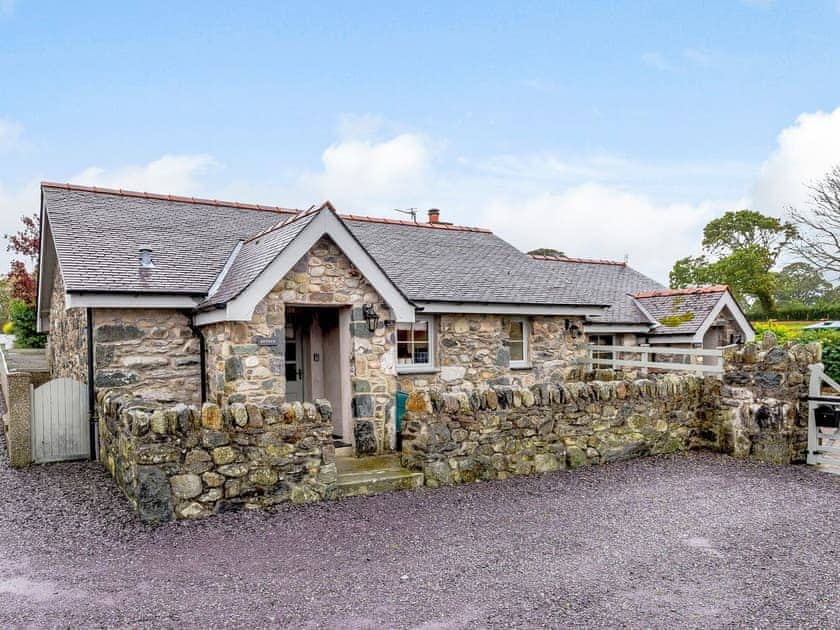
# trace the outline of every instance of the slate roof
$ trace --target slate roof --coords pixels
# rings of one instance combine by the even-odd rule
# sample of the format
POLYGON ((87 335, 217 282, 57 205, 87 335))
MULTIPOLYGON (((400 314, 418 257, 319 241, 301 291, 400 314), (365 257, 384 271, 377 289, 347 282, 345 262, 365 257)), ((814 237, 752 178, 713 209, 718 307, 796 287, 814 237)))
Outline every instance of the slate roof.
POLYGON ((668 289, 638 293, 634 296, 638 303, 662 324, 654 330, 655 335, 680 335, 695 334, 728 289, 724 284, 705 287, 672 290, 668 289))
POLYGON ((345 222, 355 236, 391 279, 411 301, 467 302, 513 304, 608 305, 600 296, 570 278, 551 273, 531 258, 494 234, 483 230, 441 230, 403 222, 383 222, 345 218, 345 222))
POLYGON ((654 324, 638 307, 631 294, 642 291, 649 291, 665 289, 661 284, 630 267, 626 263, 613 261, 575 258, 560 256, 541 256, 533 255, 534 263, 574 284, 579 291, 589 292, 594 300, 612 305, 601 314, 590 318, 592 323, 627 324, 654 324))
POLYGON ((309 211, 298 215, 292 215, 268 230, 261 232, 245 241, 224 276, 218 288, 200 307, 218 304, 223 304, 239 295, 294 239, 312 220, 318 212, 309 211))
POLYGON ((293 214, 292 210, 242 204, 223 204, 216 201, 105 190, 45 183, 42 187, 43 203, 52 231, 66 290, 72 291, 206 294, 237 243, 293 214), (141 247, 151 247, 155 268, 141 271, 138 264, 138 252, 141 247))
MULTIPOLYGON (((87 291, 153 293, 187 293, 205 297, 241 240, 244 244, 208 305, 236 296, 304 226, 296 220, 256 239, 257 234, 276 227, 299 211, 289 209, 46 183, 42 185, 44 208, 51 226, 66 287, 69 292, 87 291), (150 247, 155 268, 141 270, 137 262, 140 247, 150 247)), ((605 306, 609 303, 590 284, 552 272, 489 231, 477 228, 345 216, 341 219, 395 285, 412 301, 432 301, 548 305, 605 306)))

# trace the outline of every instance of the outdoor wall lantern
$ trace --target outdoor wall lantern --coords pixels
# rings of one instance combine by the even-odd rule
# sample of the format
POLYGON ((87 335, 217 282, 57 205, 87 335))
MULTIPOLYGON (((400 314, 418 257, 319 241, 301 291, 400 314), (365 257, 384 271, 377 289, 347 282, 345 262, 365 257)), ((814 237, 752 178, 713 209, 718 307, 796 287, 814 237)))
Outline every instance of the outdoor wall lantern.
POLYGON ((379 317, 374 308, 374 304, 363 304, 363 317, 367 323, 370 332, 375 332, 379 319, 379 317))

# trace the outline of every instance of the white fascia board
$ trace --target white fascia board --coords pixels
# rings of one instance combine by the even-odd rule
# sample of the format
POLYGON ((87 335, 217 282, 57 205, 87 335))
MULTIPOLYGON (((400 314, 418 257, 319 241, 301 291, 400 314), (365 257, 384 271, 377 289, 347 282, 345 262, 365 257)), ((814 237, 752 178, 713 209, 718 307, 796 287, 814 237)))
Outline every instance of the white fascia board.
POLYGON ((661 325, 659 321, 646 309, 636 297, 631 294, 629 294, 637 308, 641 311, 643 315, 649 319, 652 327, 657 327, 661 325))
POLYGON ((736 323, 742 331, 746 342, 752 342, 755 338, 755 332, 731 294, 727 290, 703 322, 693 338, 694 343, 702 343, 703 339, 707 330, 726 307, 732 315, 736 323))
POLYGON ((223 268, 209 289, 207 297, 212 297, 218 290, 222 282, 228 273, 241 249, 244 241, 243 240, 239 240, 234 248, 231 252, 223 268))
POLYGON ((602 323, 585 323, 584 328, 584 333, 593 333, 597 334, 602 333, 640 333, 644 334, 650 332, 652 326, 645 324, 624 324, 618 323, 614 324, 602 323))
POLYGON ((504 304, 457 302, 419 302, 415 302, 422 313, 434 314, 455 313, 514 315, 549 315, 582 317, 599 315, 608 307, 585 306, 539 305, 517 304, 504 304))
POLYGON ((90 307, 99 308, 193 308, 197 305, 201 298, 186 296, 166 295, 121 294, 109 293, 67 293, 65 309, 90 307))
POLYGON ((40 333, 49 332, 49 312, 51 305, 51 297, 57 257, 54 253, 54 246, 48 220, 45 209, 42 195, 40 224, 41 228, 38 263, 39 268, 36 305, 36 331, 40 333))
POLYGON ((222 321, 250 321, 257 305, 315 244, 322 236, 329 236, 365 278, 382 297, 394 312, 396 320, 403 322, 415 322, 415 308, 400 292, 332 211, 324 208, 261 273, 258 277, 235 298, 229 301, 223 308, 198 314, 195 321, 200 324, 222 321))

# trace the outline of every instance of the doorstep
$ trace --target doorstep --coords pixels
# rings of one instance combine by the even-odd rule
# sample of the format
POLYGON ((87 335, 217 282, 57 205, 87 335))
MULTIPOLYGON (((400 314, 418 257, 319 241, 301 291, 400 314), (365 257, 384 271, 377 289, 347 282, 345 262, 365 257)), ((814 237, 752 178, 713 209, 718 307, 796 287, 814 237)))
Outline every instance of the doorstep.
POLYGON ((401 466, 399 455, 386 455, 356 458, 350 455, 336 454, 336 465, 338 476, 337 483, 329 490, 326 498, 333 499, 364 495, 372 495, 407 489, 422 487, 424 482, 424 473, 411 471, 401 466))

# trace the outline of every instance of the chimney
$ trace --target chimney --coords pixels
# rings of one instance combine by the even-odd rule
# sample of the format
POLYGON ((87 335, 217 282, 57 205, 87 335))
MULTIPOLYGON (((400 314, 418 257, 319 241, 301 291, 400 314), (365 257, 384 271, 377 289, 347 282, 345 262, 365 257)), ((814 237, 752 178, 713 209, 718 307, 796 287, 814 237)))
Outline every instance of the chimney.
POLYGON ((440 209, 433 208, 428 210, 428 223, 435 224, 439 223, 440 215, 440 209))
POLYGON ((154 268, 155 266, 151 256, 152 254, 152 249, 145 247, 141 247, 139 250, 139 264, 141 268, 154 268))

